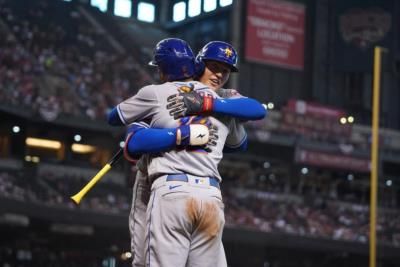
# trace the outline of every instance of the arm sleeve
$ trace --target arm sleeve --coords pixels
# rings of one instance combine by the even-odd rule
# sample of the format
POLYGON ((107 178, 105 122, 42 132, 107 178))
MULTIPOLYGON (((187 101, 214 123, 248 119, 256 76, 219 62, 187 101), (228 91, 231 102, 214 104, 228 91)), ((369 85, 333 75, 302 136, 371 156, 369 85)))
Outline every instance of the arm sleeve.
POLYGON ((162 152, 170 150, 176 147, 176 135, 177 129, 175 128, 158 129, 150 128, 138 127, 130 132, 126 140, 125 149, 125 154, 128 159, 132 158, 134 159, 139 158, 141 154, 154 153, 162 152))
POLYGON ((157 97, 155 90, 157 90, 156 86, 152 85, 141 88, 136 95, 132 97, 127 99, 119 104, 110 113, 108 118, 108 122, 112 125, 122 125, 121 124, 127 125, 136 121, 140 121, 146 118, 153 116, 155 112, 155 108, 159 105, 157 97))
POLYGON ((214 104, 213 111, 215 113, 232 117, 244 120, 259 120, 264 118, 266 114, 266 109, 257 100, 250 98, 243 97, 239 98, 218 98, 214 100, 214 104))

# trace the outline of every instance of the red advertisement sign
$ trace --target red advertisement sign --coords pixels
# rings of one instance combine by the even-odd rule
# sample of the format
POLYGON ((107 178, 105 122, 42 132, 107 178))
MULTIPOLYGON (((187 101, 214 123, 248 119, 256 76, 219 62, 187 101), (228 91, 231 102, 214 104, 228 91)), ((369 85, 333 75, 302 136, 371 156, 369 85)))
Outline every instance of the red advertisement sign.
POLYGON ((370 172, 370 160, 362 158, 356 158, 351 156, 336 154, 332 154, 324 152, 320 152, 303 149, 299 148, 296 152, 295 160, 297 163, 301 163, 315 166, 333 168, 345 170, 349 170, 363 172, 370 172))
POLYGON ((304 5, 295 3, 277 0, 248 0, 246 23, 246 43, 245 56, 247 60, 281 66, 283 67, 302 70, 304 66, 304 32, 305 10, 304 5))

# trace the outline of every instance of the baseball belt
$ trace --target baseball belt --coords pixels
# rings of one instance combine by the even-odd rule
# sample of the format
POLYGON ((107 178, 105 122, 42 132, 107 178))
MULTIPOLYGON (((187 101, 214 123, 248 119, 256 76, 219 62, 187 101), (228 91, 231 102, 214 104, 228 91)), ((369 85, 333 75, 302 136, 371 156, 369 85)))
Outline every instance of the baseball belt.
MULTIPOLYGON (((166 181, 175 181, 188 182, 189 180, 188 176, 186 174, 182 173, 180 174, 171 174, 167 175, 166 181)), ((214 177, 199 177, 199 179, 197 179, 195 177, 195 181, 198 180, 199 183, 205 178, 209 180, 209 185, 217 188, 220 189, 220 183, 218 179, 214 177)))

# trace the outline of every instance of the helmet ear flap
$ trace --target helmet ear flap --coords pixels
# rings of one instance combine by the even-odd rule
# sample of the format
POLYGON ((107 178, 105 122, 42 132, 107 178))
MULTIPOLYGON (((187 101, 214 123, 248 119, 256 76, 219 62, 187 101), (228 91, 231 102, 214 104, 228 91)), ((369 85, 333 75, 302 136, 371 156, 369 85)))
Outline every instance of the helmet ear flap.
POLYGON ((200 78, 203 74, 205 70, 205 64, 203 60, 198 56, 197 56, 195 60, 195 76, 198 78, 200 78))

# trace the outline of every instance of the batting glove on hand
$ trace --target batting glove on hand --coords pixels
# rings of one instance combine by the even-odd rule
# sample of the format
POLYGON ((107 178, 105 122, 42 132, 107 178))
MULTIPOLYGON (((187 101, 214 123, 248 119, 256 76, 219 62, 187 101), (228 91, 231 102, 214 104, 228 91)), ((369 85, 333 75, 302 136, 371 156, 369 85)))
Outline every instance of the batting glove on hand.
POLYGON ((168 102, 167 107, 171 116, 172 116, 176 119, 187 116, 192 115, 197 115, 206 114, 211 112, 213 108, 214 100, 212 96, 206 95, 202 95, 194 91, 186 93, 181 93, 169 96, 167 99, 168 102))
POLYGON ((217 127, 212 125, 213 126, 207 127, 206 125, 198 124, 187 125, 181 126, 177 128, 177 133, 176 144, 179 146, 202 146, 207 152, 211 152, 211 147, 216 145, 218 138, 217 131, 217 127))
POLYGON ((215 147, 217 145, 217 141, 219 137, 218 134, 218 128, 216 126, 212 125, 209 128, 209 139, 208 143, 204 146, 204 150, 208 151, 206 152, 210 152, 212 151, 212 147, 215 147))

